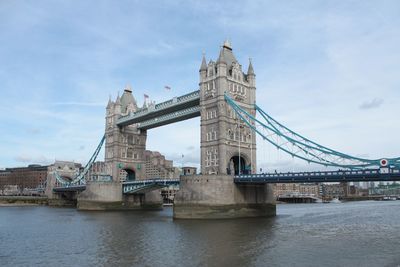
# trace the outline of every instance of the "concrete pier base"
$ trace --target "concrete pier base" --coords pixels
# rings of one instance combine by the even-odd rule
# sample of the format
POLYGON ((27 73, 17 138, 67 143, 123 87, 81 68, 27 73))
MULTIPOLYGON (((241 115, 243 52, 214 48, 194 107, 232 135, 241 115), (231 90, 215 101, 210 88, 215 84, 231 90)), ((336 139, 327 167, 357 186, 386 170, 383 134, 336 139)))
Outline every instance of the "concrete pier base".
POLYGON ((131 195, 122 195, 122 184, 118 182, 94 182, 86 184, 86 190, 79 194, 77 204, 78 211, 79 210, 147 210, 162 209, 162 199, 159 191, 153 191, 145 194, 131 195))
POLYGON ((52 198, 48 199, 48 206, 57 207, 76 207, 77 205, 77 200, 72 198, 71 199, 67 198, 63 198, 62 197, 58 198, 52 198))
POLYGON ((233 181, 233 177, 228 175, 198 175, 194 176, 181 176, 180 189, 177 193, 174 200, 174 210, 173 215, 175 219, 219 219, 232 218, 261 217, 276 216, 276 207, 275 200, 273 196, 272 186, 263 184, 257 185, 236 185, 233 181))
POLYGON ((79 194, 79 192, 65 192, 56 194, 51 191, 49 192, 51 193, 47 193, 48 199, 48 204, 49 206, 58 207, 76 207, 77 205, 77 197, 79 194))

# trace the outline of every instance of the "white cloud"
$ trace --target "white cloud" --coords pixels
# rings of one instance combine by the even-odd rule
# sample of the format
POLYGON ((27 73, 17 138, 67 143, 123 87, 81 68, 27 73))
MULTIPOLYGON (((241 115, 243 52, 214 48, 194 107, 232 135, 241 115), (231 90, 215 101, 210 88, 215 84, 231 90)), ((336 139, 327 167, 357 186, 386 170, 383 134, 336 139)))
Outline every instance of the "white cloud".
POLYGON ((364 102, 359 106, 361 110, 362 109, 372 109, 380 107, 383 103, 384 102, 383 99, 377 98, 375 98, 369 101, 364 102))
POLYGON ((52 160, 43 155, 37 155, 33 156, 27 155, 21 154, 23 155, 18 155, 13 159, 18 163, 30 164, 34 163, 39 164, 46 165, 50 164, 54 162, 54 160, 52 160))

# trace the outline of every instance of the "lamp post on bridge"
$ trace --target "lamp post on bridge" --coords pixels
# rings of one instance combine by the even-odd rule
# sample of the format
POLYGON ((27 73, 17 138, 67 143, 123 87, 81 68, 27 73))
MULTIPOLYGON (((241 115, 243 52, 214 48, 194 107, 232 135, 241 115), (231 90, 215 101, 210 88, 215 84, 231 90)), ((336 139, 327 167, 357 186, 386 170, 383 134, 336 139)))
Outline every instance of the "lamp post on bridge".
POLYGON ((239 137, 238 146, 238 154, 239 152, 238 161, 238 175, 242 174, 241 173, 241 130, 239 129, 243 128, 243 127, 240 122, 242 121, 239 118, 238 120, 238 124, 236 125, 238 130, 238 139, 239 137))

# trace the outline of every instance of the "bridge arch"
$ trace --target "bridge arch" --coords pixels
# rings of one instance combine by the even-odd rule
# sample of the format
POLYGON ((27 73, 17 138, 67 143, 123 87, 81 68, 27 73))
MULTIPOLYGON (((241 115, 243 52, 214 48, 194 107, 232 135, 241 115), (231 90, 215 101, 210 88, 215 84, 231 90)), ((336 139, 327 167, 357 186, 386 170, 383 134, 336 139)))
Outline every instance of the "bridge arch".
POLYGON ((249 158, 246 154, 242 153, 241 152, 240 156, 238 152, 234 153, 232 153, 228 158, 227 157, 228 161, 226 164, 227 168, 227 174, 235 175, 244 174, 250 173, 251 167, 251 163, 249 158))
POLYGON ((122 175, 125 176, 125 180, 128 181, 132 181, 136 180, 136 170, 133 168, 125 168, 121 170, 122 175))

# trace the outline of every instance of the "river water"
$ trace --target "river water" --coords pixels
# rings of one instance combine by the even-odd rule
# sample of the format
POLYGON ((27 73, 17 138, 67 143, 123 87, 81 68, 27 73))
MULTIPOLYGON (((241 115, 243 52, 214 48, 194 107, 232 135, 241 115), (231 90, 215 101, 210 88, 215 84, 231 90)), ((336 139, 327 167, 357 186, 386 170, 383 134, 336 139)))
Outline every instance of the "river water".
POLYGON ((368 201, 333 204, 282 204, 277 206, 277 217, 268 219, 262 218, 227 220, 215 220, 197 221, 172 219, 172 208, 166 208, 162 211, 142 212, 85 212, 64 208, 52 208, 44 206, 14 207, 0 207, 0 266, 231 266, 400 266, 400 201, 377 202, 368 201))

